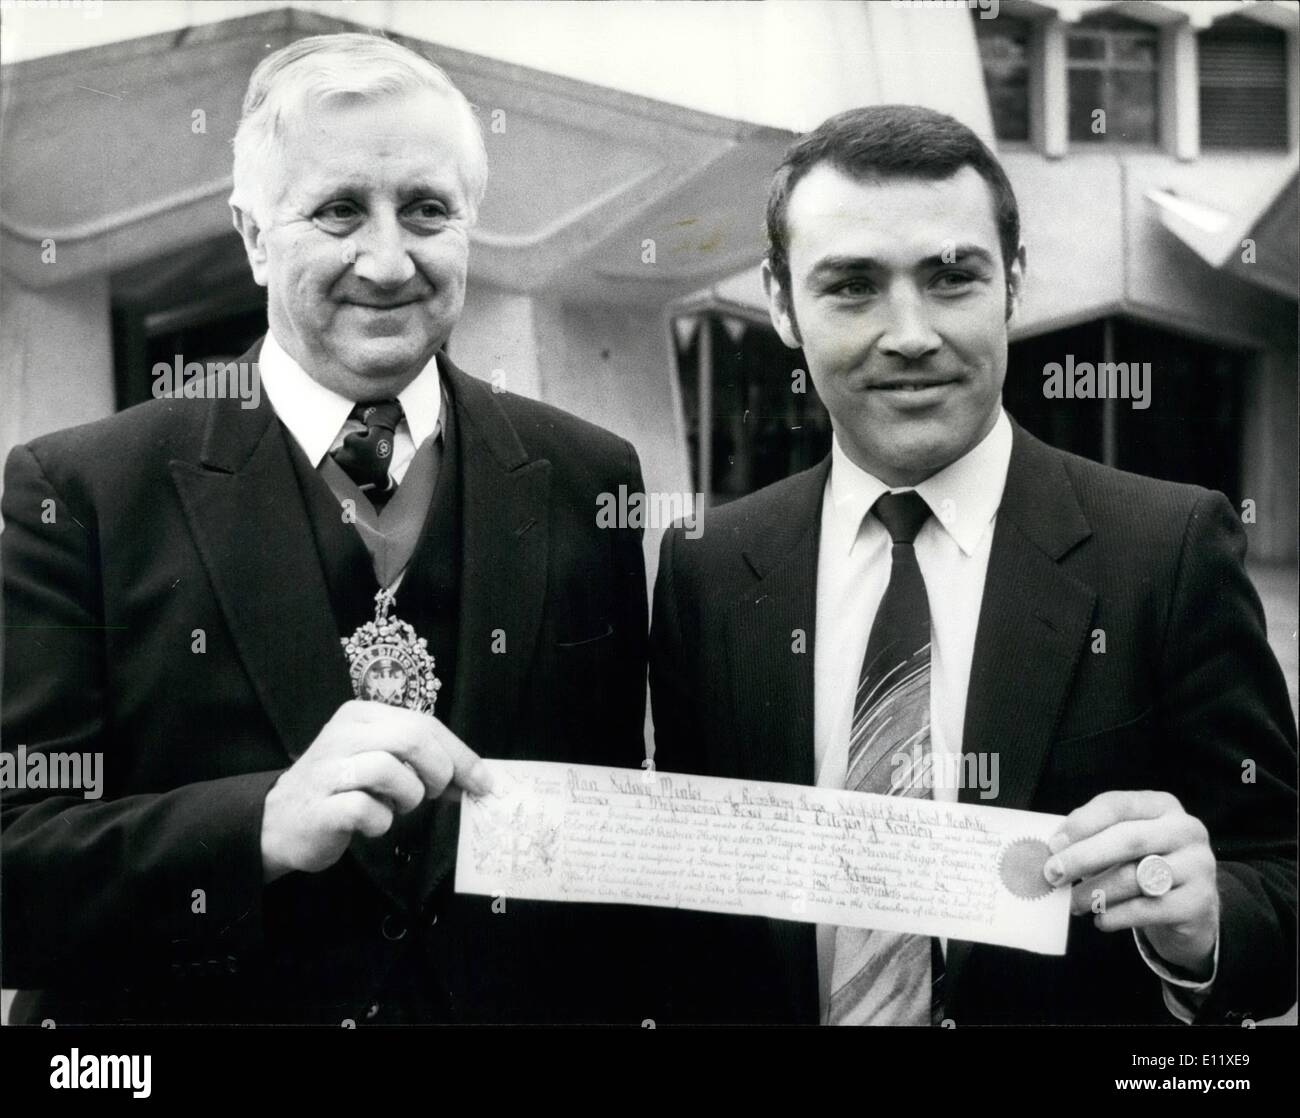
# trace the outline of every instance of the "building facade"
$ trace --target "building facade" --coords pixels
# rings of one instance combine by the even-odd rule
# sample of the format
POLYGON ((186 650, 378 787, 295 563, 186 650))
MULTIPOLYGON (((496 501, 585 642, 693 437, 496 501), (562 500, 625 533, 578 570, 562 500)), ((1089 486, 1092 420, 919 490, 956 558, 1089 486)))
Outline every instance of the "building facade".
MULTIPOLYGON (((470 95, 484 121, 493 174, 473 241, 467 308, 449 347, 454 360, 481 376, 587 416, 636 442, 650 489, 726 501, 815 461, 829 444, 829 423, 811 388, 796 392, 800 356, 781 347, 767 321, 757 277, 767 179, 791 137, 844 107, 906 100, 955 114, 996 147, 1020 199, 1029 264, 1025 301, 1014 322, 1006 401, 1015 418, 1051 442, 1127 469, 1221 488, 1244 512, 1256 561, 1296 563, 1298 14, 1296 3, 878 0, 860 3, 663 4, 339 3, 69 4, 30 10, 8 3, 0 46, 5 153, 0 178, 2 452, 42 431, 102 416, 149 397, 155 364, 236 356, 265 328, 263 292, 253 284, 227 210, 230 144, 246 79, 262 56, 302 35, 374 27, 427 53, 470 95), (1148 367, 1147 400, 1054 397, 1046 391, 1051 367, 1148 367)), ((653 578, 657 532, 646 540, 653 578)))

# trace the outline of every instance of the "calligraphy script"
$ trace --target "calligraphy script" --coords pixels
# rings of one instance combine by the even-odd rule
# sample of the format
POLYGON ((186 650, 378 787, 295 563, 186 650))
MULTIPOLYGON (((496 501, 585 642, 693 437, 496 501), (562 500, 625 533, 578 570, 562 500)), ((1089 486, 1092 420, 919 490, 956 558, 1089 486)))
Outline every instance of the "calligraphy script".
POLYGON ((1047 840, 1064 817, 1008 809, 784 784, 558 763, 488 760, 495 784, 492 794, 462 800, 456 881, 457 892, 534 900, 637 904, 934 935, 1021 948, 1045 954, 1064 954, 1069 920, 1069 888, 1050 888, 1042 874, 1047 840))

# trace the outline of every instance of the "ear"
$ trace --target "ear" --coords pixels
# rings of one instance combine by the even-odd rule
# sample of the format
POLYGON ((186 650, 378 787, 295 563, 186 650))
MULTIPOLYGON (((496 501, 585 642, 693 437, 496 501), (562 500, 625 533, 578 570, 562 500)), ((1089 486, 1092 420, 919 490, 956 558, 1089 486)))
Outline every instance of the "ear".
POLYGON ((1025 245, 1021 244, 1013 261, 1007 272, 1006 282, 1007 286, 1006 318, 1009 322, 1014 314, 1018 311, 1023 293, 1027 257, 1025 245))
POLYGON ((255 282, 259 285, 265 287, 268 281, 267 256, 264 233, 251 212, 231 203, 230 205, 234 227, 240 235, 248 258, 255 282))
POLYGON ((764 259, 761 266, 761 275, 765 294, 767 298, 770 319, 781 340, 789 349, 800 349, 801 345, 792 310, 789 293, 784 289, 775 274, 768 259, 764 259))

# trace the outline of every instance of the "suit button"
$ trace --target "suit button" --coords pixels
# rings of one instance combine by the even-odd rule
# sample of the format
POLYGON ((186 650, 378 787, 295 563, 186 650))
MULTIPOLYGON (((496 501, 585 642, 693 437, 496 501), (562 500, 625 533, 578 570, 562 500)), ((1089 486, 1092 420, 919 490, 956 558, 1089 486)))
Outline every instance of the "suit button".
POLYGON ((398 941, 404 938, 407 933, 407 927, 405 922, 397 913, 388 913, 381 923, 381 933, 386 940, 393 941, 398 941))
POLYGON ((401 865, 406 865, 410 863, 412 859, 412 854, 410 850, 399 845, 394 847, 393 855, 395 860, 401 865))
POLYGON ((434 913, 429 921, 429 927, 431 928, 436 927, 439 921, 439 913, 434 913))

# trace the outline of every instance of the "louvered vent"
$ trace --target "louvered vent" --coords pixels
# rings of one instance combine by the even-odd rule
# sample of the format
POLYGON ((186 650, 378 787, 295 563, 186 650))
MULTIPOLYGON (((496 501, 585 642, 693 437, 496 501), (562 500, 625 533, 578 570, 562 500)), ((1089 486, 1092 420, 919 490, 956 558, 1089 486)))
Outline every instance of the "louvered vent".
POLYGON ((1211 29, 1199 35, 1199 82, 1201 146, 1208 148, 1285 148, 1287 144, 1287 76, 1285 34, 1268 28, 1236 25, 1211 29))

